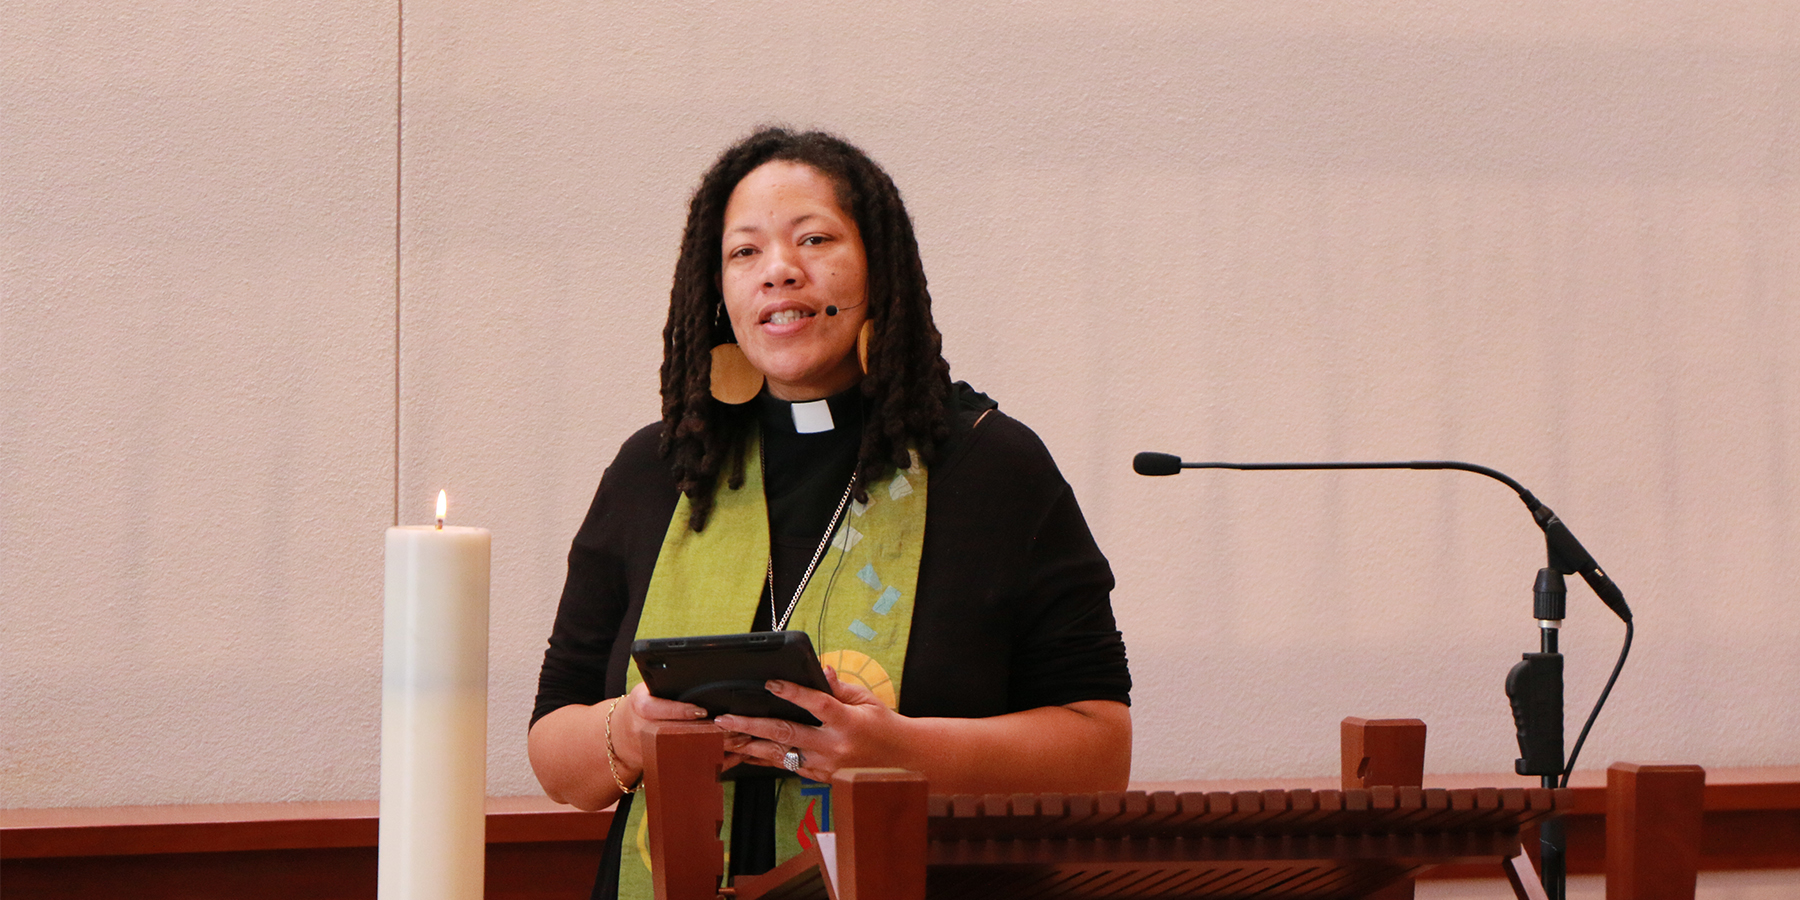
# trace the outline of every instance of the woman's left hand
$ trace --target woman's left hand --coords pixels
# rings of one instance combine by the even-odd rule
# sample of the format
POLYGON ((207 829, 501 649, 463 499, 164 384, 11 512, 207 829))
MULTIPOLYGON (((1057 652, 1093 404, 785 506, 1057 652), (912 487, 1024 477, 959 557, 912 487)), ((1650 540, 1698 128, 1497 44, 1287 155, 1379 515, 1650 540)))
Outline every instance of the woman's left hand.
POLYGON ((728 733, 725 749, 756 763, 785 769, 784 759, 791 748, 802 755, 799 774, 816 781, 827 781, 836 770, 848 767, 892 765, 899 754, 905 719, 885 705, 869 689, 840 681, 831 667, 824 668, 831 690, 829 694, 783 681, 769 681, 766 686, 774 694, 806 710, 822 723, 815 727, 780 719, 720 715, 713 721, 728 733))

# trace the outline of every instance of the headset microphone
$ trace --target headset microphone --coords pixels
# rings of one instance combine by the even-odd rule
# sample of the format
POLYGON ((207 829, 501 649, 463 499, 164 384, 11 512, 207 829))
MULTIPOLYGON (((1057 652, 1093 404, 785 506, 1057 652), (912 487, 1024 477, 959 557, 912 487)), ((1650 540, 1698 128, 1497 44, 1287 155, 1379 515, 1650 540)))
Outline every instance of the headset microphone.
MULTIPOLYGON (((838 315, 840 311, 840 307, 833 305, 828 305, 824 311, 826 315, 834 317, 838 315)), ((866 300, 865 302, 842 308, 844 310, 857 308, 866 304, 866 300)))

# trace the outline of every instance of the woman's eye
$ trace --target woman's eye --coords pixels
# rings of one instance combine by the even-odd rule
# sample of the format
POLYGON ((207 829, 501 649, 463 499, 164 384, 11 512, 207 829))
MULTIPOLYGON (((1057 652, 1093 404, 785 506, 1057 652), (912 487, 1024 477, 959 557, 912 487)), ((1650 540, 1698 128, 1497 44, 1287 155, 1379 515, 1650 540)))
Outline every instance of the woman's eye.
POLYGON ((733 250, 728 254, 728 258, 741 258, 749 256, 754 252, 754 248, 748 247, 740 247, 733 250))
POLYGON ((826 242, 827 238, 822 235, 809 235, 801 240, 801 244, 805 246, 816 246, 821 245, 826 242))

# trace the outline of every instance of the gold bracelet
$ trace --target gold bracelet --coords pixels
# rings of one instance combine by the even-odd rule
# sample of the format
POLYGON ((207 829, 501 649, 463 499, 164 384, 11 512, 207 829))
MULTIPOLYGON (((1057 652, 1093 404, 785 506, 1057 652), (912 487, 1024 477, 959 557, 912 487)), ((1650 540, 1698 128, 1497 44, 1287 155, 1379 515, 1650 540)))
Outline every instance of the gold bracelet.
POLYGON ((618 703, 623 697, 614 698, 609 708, 606 717, 605 737, 609 772, 622 792, 627 795, 635 793, 641 786, 641 775, 639 785, 634 787, 628 787, 620 777, 615 766, 615 760, 619 760, 614 745, 612 735, 612 715, 618 703))

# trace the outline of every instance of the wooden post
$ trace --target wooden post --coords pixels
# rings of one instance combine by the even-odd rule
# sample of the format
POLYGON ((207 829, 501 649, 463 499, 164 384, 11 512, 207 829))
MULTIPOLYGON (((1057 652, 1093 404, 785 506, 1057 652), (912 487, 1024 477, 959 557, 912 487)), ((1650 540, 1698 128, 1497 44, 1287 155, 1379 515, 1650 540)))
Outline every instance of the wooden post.
POLYGON ((1369 719, 1348 716, 1341 722, 1341 780, 1343 790, 1366 789, 1378 786, 1421 787, 1426 738, 1426 724, 1417 719, 1369 719))
MULTIPOLYGON (((1422 787, 1423 765, 1426 737, 1426 724, 1420 719, 1371 719, 1348 717, 1341 721, 1341 782, 1343 790, 1367 789, 1379 786, 1404 787, 1422 787)), ((1414 896, 1414 881, 1407 879, 1368 895, 1369 900, 1411 900, 1414 896)))
POLYGON ((832 779, 837 861, 837 900, 924 900, 927 839, 927 783, 924 775, 900 769, 874 768, 837 770, 832 779))
POLYGON ((724 755, 724 732, 711 723, 664 722, 650 725, 650 750, 646 758, 641 801, 645 802, 655 900, 715 900, 723 874, 724 846, 719 836, 723 813, 723 793, 718 779, 724 755))
POLYGON ((1606 900, 1694 900, 1697 872, 1701 844, 1705 770, 1697 765, 1620 763, 1609 766, 1606 797, 1606 900))

